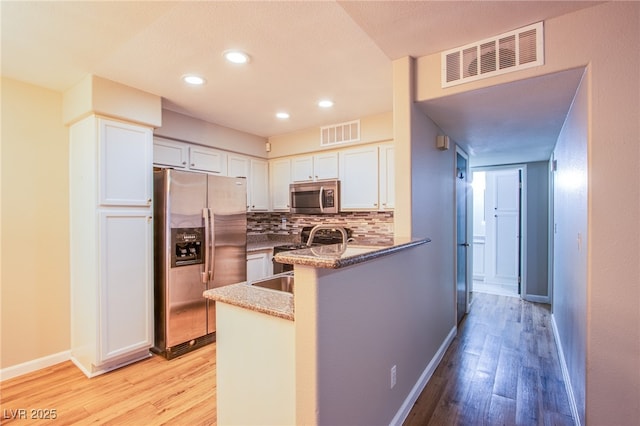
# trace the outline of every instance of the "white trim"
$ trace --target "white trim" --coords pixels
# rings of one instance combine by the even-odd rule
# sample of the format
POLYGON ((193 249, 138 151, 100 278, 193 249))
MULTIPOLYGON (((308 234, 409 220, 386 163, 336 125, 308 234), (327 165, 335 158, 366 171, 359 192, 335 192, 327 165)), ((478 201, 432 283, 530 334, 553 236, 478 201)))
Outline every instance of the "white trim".
POLYGON ((454 326, 442 344, 417 381, 409 394, 408 394, 400 408, 390 423, 390 425, 402 425, 408 416, 415 403, 427 384, 429 380, 432 376, 435 370, 441 361, 447 349, 453 340, 457 333, 457 328, 454 326))
POLYGON ((68 350, 29 361, 9 367, 0 370, 0 381, 7 380, 13 378, 39 370, 60 363, 70 360, 71 352, 68 350))
MULTIPOLYGON (((470 169, 469 155, 460 146, 456 144, 456 171, 457 169, 457 154, 461 155, 466 161, 465 177, 464 179, 467 185, 466 194, 466 209, 465 216, 466 222, 465 227, 466 231, 465 242, 473 241, 473 192, 471 188, 470 169)), ((471 297, 473 282, 473 246, 472 244, 467 247, 466 264, 466 275, 465 279, 466 295, 465 294, 466 307, 465 314, 470 313, 471 301, 471 297)), ((454 229, 454 289, 456 313, 457 318, 457 243, 457 225, 454 229)), ((455 207, 454 224, 457 220, 457 183, 455 188, 454 203, 455 207)))
POLYGON ((564 382, 570 408, 573 419, 576 426, 581 426, 576 400, 571 383, 567 365, 559 335, 554 315, 552 313, 551 318, 551 322, 553 331, 554 339, 555 340, 564 382))

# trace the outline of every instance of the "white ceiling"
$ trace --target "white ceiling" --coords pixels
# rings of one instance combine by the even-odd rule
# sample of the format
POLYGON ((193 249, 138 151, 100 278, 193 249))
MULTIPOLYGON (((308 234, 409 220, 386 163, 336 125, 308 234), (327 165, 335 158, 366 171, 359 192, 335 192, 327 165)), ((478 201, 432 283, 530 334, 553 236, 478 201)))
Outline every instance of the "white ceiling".
MULTIPOLYGON (((380 113, 392 110, 392 60, 408 55, 418 57, 456 47, 596 4, 588 1, 386 1, 248 2, 244 1, 158 2, 60 2, 1 1, 2 75, 59 91, 67 90, 90 73, 161 96, 165 108, 218 124, 266 137, 380 113), (236 67, 223 61, 222 51, 233 48, 243 49, 251 55, 250 64, 236 67), (179 78, 188 72, 205 75, 209 83, 200 88, 186 87, 179 78), (315 106, 320 98, 332 98, 336 105, 328 111, 315 106), (284 122, 275 118, 276 111, 287 110, 292 117, 284 122)), ((558 132, 579 81, 579 70, 564 75, 527 81, 445 98, 420 105, 451 138, 467 145, 474 154, 486 156, 522 151, 515 141, 538 139, 538 145, 548 144, 558 132), (518 108, 512 102, 533 89, 537 95, 518 108), (480 99, 496 106, 479 111, 470 109, 480 99), (547 121, 554 126, 540 126, 547 121)))

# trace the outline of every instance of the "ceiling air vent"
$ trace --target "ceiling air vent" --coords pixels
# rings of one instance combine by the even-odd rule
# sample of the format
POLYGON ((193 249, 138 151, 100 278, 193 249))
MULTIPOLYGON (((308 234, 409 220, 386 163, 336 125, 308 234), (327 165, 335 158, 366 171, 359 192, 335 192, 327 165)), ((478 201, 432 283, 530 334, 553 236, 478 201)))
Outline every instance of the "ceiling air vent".
POLYGON ((441 53, 442 71, 441 83, 443 88, 484 78, 537 66, 544 65, 543 21, 494 37, 447 51, 441 53))
POLYGON ((320 144, 322 146, 327 146, 337 144, 359 141, 360 139, 360 120, 356 120, 348 122, 326 126, 320 128, 321 135, 320 144))

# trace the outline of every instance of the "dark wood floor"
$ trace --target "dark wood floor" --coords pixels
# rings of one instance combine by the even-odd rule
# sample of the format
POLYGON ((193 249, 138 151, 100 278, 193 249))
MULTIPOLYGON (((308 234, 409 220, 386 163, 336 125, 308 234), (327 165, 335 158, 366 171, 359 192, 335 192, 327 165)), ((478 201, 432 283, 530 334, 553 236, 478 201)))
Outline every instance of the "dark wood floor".
POLYGON ((462 322, 456 337, 405 421, 405 426, 428 425, 574 425, 571 414, 552 330, 548 305, 529 303, 514 297, 475 293, 471 311, 462 322))

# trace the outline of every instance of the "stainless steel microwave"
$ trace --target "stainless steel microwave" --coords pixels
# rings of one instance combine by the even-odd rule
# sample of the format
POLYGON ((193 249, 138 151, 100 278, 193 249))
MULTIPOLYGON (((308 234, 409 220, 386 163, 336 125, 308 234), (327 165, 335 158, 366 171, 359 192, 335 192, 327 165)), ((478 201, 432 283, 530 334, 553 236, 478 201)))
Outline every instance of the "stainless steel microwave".
POLYGON ((309 214, 319 214, 338 213, 340 205, 340 182, 337 180, 329 180, 325 181, 301 183, 294 183, 290 184, 290 204, 292 213, 309 214))

